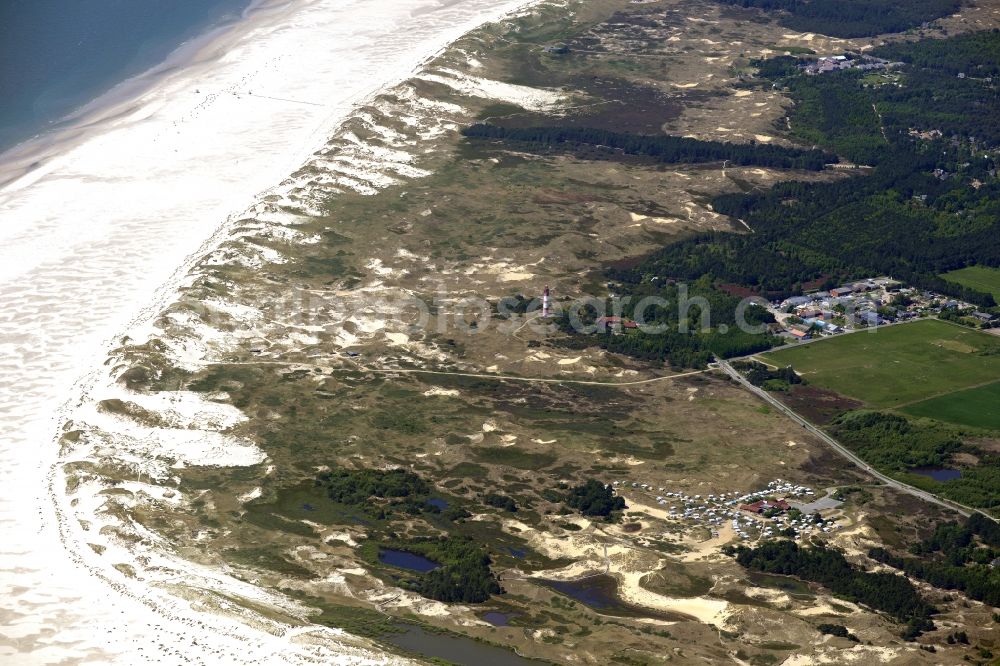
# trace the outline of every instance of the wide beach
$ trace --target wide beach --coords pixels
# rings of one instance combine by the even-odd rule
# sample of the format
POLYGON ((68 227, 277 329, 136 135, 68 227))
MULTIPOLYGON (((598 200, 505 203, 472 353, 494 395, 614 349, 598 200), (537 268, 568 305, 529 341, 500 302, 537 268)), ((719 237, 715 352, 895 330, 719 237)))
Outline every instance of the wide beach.
POLYGON ((5 538, 0 550, 0 659, 8 663, 263 663, 364 662, 381 658, 353 640, 331 631, 295 630, 261 621, 253 625, 200 610, 143 581, 115 575, 79 538, 80 527, 60 519, 61 479, 54 470, 60 429, 90 382, 89 376, 118 338, 156 313, 184 281, 189 264, 209 250, 230 222, 305 161, 358 103, 410 74, 416 66, 467 31, 525 3, 494 0, 363 2, 359 0, 293 0, 257 4, 241 22, 211 36, 172 61, 105 105, 93 107, 60 133, 20 147, 0 168, 0 370, 0 520, 5 538))

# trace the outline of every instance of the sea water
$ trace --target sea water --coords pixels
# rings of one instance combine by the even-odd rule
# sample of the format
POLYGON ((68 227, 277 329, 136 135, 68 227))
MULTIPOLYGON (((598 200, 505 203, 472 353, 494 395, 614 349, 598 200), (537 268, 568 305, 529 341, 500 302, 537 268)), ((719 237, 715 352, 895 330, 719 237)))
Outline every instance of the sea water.
POLYGON ((182 43, 221 25, 238 19, 251 0, 2 0, 0 7, 0 151, 43 131, 101 95, 120 82, 159 64, 182 43))

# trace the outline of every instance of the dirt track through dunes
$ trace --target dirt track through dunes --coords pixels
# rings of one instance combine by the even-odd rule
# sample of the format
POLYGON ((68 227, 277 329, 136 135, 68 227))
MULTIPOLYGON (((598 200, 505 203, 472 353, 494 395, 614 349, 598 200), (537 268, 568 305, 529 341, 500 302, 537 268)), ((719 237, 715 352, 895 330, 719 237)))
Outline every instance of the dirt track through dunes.
MULTIPOLYGON (((389 375, 400 374, 423 374, 497 380, 498 381, 516 381, 532 383, 571 384, 602 386, 631 386, 647 384, 703 374, 711 370, 707 369, 630 381, 609 381, 587 380, 557 377, 529 377, 514 375, 429 370, 408 368, 401 369, 378 368, 359 366, 358 367, 324 368, 324 372, 364 372, 389 375)), ((256 362, 249 361, 245 362, 205 362, 204 367, 237 365, 256 366, 281 366, 293 369, 310 369, 321 366, 299 362, 265 361, 256 362)))
POLYGON ((557 378, 536 378, 511 375, 500 375, 438 371, 432 371, 416 369, 395 370, 377 369, 370 369, 366 371, 384 374, 406 373, 414 374, 450 375, 464 377, 528 382, 533 383, 565 383, 587 385, 610 386, 632 386, 676 379, 689 376, 702 374, 709 371, 702 370, 631 381, 619 382, 557 378))

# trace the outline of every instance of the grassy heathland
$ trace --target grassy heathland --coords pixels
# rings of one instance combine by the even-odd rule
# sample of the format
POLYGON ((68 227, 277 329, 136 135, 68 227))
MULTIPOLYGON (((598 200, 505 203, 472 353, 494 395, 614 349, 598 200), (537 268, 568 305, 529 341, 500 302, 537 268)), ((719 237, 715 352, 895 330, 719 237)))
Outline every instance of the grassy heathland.
POLYGON ((791 365, 812 384, 864 402, 875 409, 900 407, 989 382, 1000 376, 1000 340, 984 333, 935 320, 927 320, 845 335, 761 356, 768 362, 781 366, 791 365))
POLYGON ((934 418, 946 422, 996 430, 1000 430, 1000 410, 996 409, 1000 402, 1000 382, 995 382, 984 386, 958 391, 933 398, 907 406, 901 411, 913 416, 934 418))
POLYGON ((996 300, 1000 302, 1000 269, 981 266, 971 266, 942 274, 940 277, 967 287, 992 294, 996 300))

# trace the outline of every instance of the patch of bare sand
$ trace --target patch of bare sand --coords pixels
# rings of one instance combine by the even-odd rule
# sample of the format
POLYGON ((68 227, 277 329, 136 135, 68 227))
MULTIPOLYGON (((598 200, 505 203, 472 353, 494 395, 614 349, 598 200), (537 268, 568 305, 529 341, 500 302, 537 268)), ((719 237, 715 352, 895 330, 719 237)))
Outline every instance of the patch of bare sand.
POLYGON ((685 540, 680 543, 689 549, 678 558, 682 561, 689 562, 721 559, 725 557, 720 552, 720 548, 734 539, 735 533, 730 523, 726 522, 717 527, 718 536, 702 541, 685 540))
POLYGON ((824 651, 810 655, 802 654, 792 655, 782 662, 780 666, 816 666, 830 664, 857 664, 861 665, 891 663, 912 663, 907 661, 896 662, 897 659, 902 659, 908 654, 914 657, 918 654, 918 650, 914 648, 897 648, 857 645, 849 649, 831 648, 824 651))
POLYGON ((873 528, 865 522, 866 514, 858 514, 854 527, 844 529, 836 533, 831 540, 832 544, 850 556, 860 557, 866 555, 870 548, 880 546, 881 542, 873 528))
MULTIPOLYGON (((593 534, 576 533, 565 537, 558 537, 533 529, 515 520, 507 520, 504 524, 508 529, 513 528, 536 550, 551 558, 571 558, 577 560, 571 564, 558 570, 545 571, 544 576, 551 579, 570 580, 606 570, 619 581, 619 594, 624 601, 651 609, 684 614, 708 624, 723 624, 731 611, 727 601, 705 597, 675 598, 655 593, 644 588, 639 584, 642 578, 662 568, 665 561, 650 552, 639 550, 625 543, 608 543, 593 534)), ((589 527, 589 521, 582 521, 589 527)))
MULTIPOLYGON (((674 224, 680 221, 676 218, 657 217, 634 213, 633 211, 629 213, 632 223, 639 223, 647 222, 655 224, 674 224)), ((637 224, 635 226, 641 226, 637 224)))
POLYGON ((724 600, 705 597, 679 598, 669 597, 652 592, 642 587, 640 582, 650 571, 616 571, 613 565, 612 570, 618 576, 620 596, 627 602, 652 609, 680 613, 691 616, 704 624, 723 624, 730 613, 730 604, 724 600))

